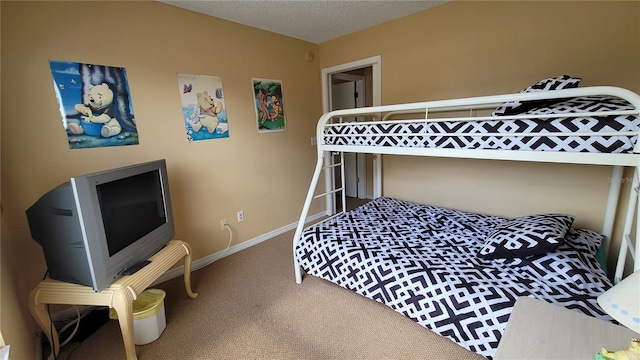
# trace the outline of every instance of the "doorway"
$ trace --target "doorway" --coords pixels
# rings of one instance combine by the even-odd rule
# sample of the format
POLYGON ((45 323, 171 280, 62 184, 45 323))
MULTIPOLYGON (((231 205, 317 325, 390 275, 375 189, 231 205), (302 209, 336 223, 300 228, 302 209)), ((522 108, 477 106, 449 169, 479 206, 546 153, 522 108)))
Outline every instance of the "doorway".
MULTIPOLYGON (((366 76, 350 72, 348 73, 337 73, 331 75, 331 110, 335 110, 364 107, 366 99, 365 86, 366 76)), ((344 153, 345 171, 345 196, 352 198, 367 199, 367 170, 366 155, 358 153, 344 153)), ((342 122, 351 122, 364 121, 364 117, 344 117, 342 122)), ((355 72, 364 72, 368 69, 359 69, 355 72)), ((336 176, 336 184, 342 181, 336 176)), ((339 175, 338 171, 335 175, 339 175)))
MULTIPOLYGON (((370 58, 322 69, 323 107, 324 113, 332 110, 365 106, 378 106, 381 102, 381 78, 380 74, 381 64, 381 56, 375 56, 370 58)), ((361 199, 374 198, 381 196, 381 155, 345 153, 345 196, 361 199)), ((341 208, 341 194, 337 193, 332 196, 326 196, 327 214, 332 215, 337 212, 337 208, 341 208)), ((325 173, 325 189, 334 189, 340 182, 339 171, 330 170, 325 173)), ((332 163, 333 159, 329 155, 325 155, 325 163, 332 163)), ((361 121, 366 119, 352 118, 342 121, 361 121)))

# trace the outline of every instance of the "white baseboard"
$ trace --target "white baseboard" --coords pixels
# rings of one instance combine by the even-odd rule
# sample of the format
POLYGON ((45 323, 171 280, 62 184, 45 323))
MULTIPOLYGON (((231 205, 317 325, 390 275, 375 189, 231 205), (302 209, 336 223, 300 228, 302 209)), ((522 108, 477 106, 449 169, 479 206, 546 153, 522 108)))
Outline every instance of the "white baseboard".
MULTIPOLYGON (((233 246, 226 249, 196 260, 192 262, 192 272, 205 267, 220 259, 250 247, 294 229, 297 227, 298 222, 293 223, 233 246)), ((184 264, 166 272, 155 281, 151 286, 158 284, 183 275, 184 273, 184 264)), ((70 307, 51 315, 52 321, 59 321, 66 319, 78 317, 75 307, 70 307)), ((305 223, 316 221, 326 216, 325 212, 321 212, 307 218, 305 223)), ((82 306, 80 309, 82 315, 95 307, 89 306, 82 306)))
MULTIPOLYGON (((192 271, 194 271, 205 267, 220 259, 255 245, 296 228, 298 224, 298 222, 293 223, 241 243, 230 247, 226 251, 223 250, 199 259, 192 261, 192 271)), ((174 268, 166 272, 155 281, 152 285, 158 284, 183 275, 184 273, 184 265, 174 268)), ((327 215, 323 212, 317 214, 307 217, 305 224, 306 223, 312 222, 320 219, 327 215)))

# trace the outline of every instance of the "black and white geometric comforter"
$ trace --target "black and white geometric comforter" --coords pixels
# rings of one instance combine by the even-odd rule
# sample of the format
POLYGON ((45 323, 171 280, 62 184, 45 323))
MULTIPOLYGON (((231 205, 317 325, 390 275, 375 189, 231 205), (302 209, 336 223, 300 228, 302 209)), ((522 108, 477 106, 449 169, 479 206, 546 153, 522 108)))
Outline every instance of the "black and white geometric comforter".
POLYGON ((570 230, 563 245, 551 253, 525 258, 486 260, 476 256, 485 238, 495 226, 507 219, 428 206, 382 197, 347 213, 307 228, 295 250, 296 259, 307 274, 322 278, 384 304, 424 326, 472 351, 491 358, 494 354, 516 300, 520 296, 529 296, 606 320, 612 320, 600 308, 595 298, 612 286, 597 262, 595 255, 602 239, 602 235, 586 230, 570 230))
MULTIPOLYGON (((328 127, 325 131, 326 144, 339 145, 411 147, 432 148, 471 149, 578 152, 615 153, 632 152, 638 136, 632 135, 598 136, 496 136, 466 136, 462 135, 450 136, 450 134, 473 134, 496 133, 504 134, 525 133, 594 133, 636 131, 640 128, 640 118, 636 115, 608 115, 606 116, 564 117, 549 119, 505 119, 499 116, 494 119, 478 121, 452 121, 409 123, 400 120, 384 124, 363 124, 355 122, 328 127)), ((541 106, 528 110, 525 114, 534 115, 580 113, 602 111, 614 111, 631 110, 635 108, 624 100, 614 97, 592 96, 584 96, 541 106)))

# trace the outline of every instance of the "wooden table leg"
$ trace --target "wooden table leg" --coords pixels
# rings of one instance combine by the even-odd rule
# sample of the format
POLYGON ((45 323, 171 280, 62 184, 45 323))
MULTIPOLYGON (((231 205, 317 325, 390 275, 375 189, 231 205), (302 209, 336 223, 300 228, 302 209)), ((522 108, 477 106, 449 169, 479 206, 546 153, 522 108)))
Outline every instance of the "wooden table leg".
POLYGON ((119 291, 114 293, 113 303, 113 307, 117 313, 121 332, 125 349, 126 359, 129 360, 137 360, 134 336, 134 327, 132 305, 134 298, 134 291, 127 288, 123 288, 119 291))
POLYGON ((191 273, 191 249, 189 245, 185 242, 181 244, 184 246, 186 253, 184 257, 185 261, 184 270, 184 276, 185 288, 188 295, 192 298, 196 298, 199 294, 192 292, 190 275, 191 273))

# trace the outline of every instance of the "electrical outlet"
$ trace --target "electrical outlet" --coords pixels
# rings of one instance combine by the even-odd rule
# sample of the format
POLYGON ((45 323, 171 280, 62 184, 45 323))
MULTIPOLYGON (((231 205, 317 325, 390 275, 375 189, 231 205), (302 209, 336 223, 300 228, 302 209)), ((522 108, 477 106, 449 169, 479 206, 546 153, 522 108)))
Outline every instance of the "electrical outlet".
POLYGON ((227 226, 227 221, 226 219, 222 219, 221 221, 220 219, 220 224, 221 230, 225 230, 225 229, 227 226))
POLYGON ((242 211, 238 211, 237 214, 237 221, 240 222, 244 221, 244 212, 242 211))

